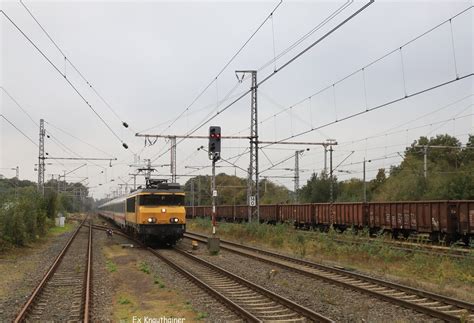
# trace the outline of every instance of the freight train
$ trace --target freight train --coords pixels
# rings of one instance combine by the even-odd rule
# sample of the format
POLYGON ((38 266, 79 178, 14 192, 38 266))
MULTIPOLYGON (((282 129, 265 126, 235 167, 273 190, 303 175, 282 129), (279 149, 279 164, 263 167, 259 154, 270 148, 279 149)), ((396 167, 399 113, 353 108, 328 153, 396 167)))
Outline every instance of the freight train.
MULTIPOLYGON (((474 240, 474 200, 441 200, 437 201, 376 202, 362 203, 333 203, 287 204, 260 205, 260 222, 271 223, 285 222, 294 224, 297 228, 326 230, 331 226, 337 230, 343 231, 349 228, 358 229, 368 228, 372 234, 383 232, 389 232, 395 237, 403 236, 407 237, 414 234, 422 234, 429 235, 430 239, 435 242, 441 241, 452 242, 462 239, 466 244, 474 240)), ((237 222, 248 221, 248 205, 223 205, 216 208, 217 220, 231 222, 237 222)), ((192 207, 188 206, 185 211, 188 218, 209 216, 213 208, 206 206, 200 206, 192 207)))
POLYGON ((156 180, 148 179, 145 188, 140 188, 125 196, 114 199, 98 207, 99 214, 110 220, 130 234, 148 244, 155 244, 162 243, 173 244, 183 237, 186 227, 185 209, 184 204, 185 194, 178 183, 167 183, 161 180, 156 180))

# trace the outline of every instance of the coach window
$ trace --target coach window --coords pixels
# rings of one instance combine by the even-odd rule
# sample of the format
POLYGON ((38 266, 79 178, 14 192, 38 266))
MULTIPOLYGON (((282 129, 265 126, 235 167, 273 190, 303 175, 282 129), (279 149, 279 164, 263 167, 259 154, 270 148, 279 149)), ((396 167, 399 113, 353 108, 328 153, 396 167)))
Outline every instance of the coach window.
POLYGON ((135 211, 135 197, 133 197, 128 199, 127 200, 127 212, 130 213, 134 213, 135 211))

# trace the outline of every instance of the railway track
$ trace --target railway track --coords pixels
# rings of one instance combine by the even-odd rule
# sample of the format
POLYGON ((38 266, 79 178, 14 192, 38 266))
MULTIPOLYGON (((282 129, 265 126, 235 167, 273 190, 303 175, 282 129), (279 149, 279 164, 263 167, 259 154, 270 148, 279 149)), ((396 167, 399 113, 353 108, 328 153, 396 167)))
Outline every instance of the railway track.
MULTIPOLYGON (((228 241, 221 240, 221 248, 235 253, 261 261, 282 267, 282 268, 316 279, 324 281, 370 295, 394 304, 407 308, 450 322, 462 322, 474 320, 474 304, 394 283, 360 274, 299 259, 269 251, 243 245, 228 241)), ((207 236, 194 233, 186 233, 184 237, 206 243, 207 236)))
POLYGON ((89 322, 89 312, 91 292, 92 237, 92 226, 87 227, 83 226, 85 219, 77 228, 51 266, 41 281, 30 296, 15 319, 14 323, 33 321, 81 321, 85 323, 89 322))
MULTIPOLYGON (((472 249, 466 248, 440 246, 436 245, 431 245, 424 243, 409 242, 401 241, 383 240, 376 238, 371 238, 363 239, 359 238, 349 239, 343 239, 335 237, 330 239, 335 242, 347 244, 355 244, 359 245, 368 243, 381 246, 390 246, 390 248, 402 251, 414 253, 413 252, 457 259, 474 259, 474 255, 472 249)), ((309 236, 314 236, 314 232, 300 231, 299 232, 309 236)))
MULTIPOLYGON (((198 286, 222 304, 233 311, 236 315, 245 321, 252 322, 274 321, 287 322, 333 322, 332 320, 272 292, 247 280, 235 275, 228 271, 177 248, 161 250, 158 250, 144 246, 124 233, 116 231, 119 234, 141 245, 164 262, 198 286)), ((106 227, 95 225, 91 225, 93 229, 105 230, 106 227)), ((222 318, 227 322, 233 318, 222 318)))

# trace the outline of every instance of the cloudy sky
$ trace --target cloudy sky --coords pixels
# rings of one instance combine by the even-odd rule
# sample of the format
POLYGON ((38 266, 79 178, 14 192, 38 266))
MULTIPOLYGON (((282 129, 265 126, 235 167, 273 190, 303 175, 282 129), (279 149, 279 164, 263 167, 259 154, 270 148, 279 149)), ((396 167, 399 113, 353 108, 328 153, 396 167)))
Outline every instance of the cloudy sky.
MULTIPOLYGON (((250 96, 246 96, 221 113, 215 115, 251 86, 248 78, 239 84, 234 70, 258 70, 258 81, 278 71, 258 88, 259 132, 261 140, 272 141, 290 138, 294 141, 322 142, 329 138, 336 139, 340 145, 334 147, 334 164, 338 165, 351 154, 339 167, 338 178, 362 177, 362 158, 374 159, 367 167, 367 178, 375 176, 377 169, 400 163, 399 153, 417 137, 446 133, 456 136, 464 143, 473 131, 473 77, 461 78, 473 73, 473 10, 471 1, 379 1, 371 5, 293 62, 280 70, 283 65, 368 2, 306 1, 282 1, 270 19, 266 19, 280 1, 244 2, 201 1, 163 2, 23 1, 27 7, 67 57, 67 61, 19 1, 2 1, 1 8, 59 70, 54 68, 11 23, 5 15, 1 16, 1 57, 0 76, 1 114, 37 143, 39 118, 46 120, 46 150, 51 157, 75 157, 118 158, 112 161, 94 161, 70 174, 68 180, 87 182, 94 197, 102 197, 116 189, 118 183, 131 182, 128 174, 135 171, 131 164, 150 158, 155 166, 170 164, 169 141, 160 138, 153 146, 145 146, 145 138, 135 137, 135 133, 186 135, 197 128, 194 135, 206 135, 209 125, 221 125, 223 135, 249 136, 250 96), (402 100, 347 120, 340 120, 348 116, 401 98, 402 100), (66 81, 70 81, 110 128, 106 126, 66 81), (265 20, 263 25, 230 64, 225 65, 265 20), (454 80, 458 76, 462 79, 414 96, 417 92, 454 80), (94 86, 90 88, 69 62, 94 86), (121 126, 121 119, 131 126, 127 129, 121 126), (121 141, 128 143, 129 150, 123 149, 121 141), (422 37, 417 37, 438 26, 422 37), (109 104, 104 104, 97 93, 109 104), (203 122, 216 115, 209 123, 203 122)), ((276 182, 293 188, 294 150, 311 148, 300 157, 301 183, 305 183, 313 171, 320 172, 323 166, 323 148, 319 146, 271 145, 260 151, 260 170, 276 182), (287 161, 271 169, 266 169, 286 159, 287 161)), ((37 147, 3 118, 0 123, 0 175, 14 177, 13 167, 20 166, 20 178, 36 181, 37 147)), ((177 151, 177 172, 182 185, 192 174, 210 174, 210 168, 196 170, 188 167, 210 165, 205 152, 196 150, 207 140, 187 139, 179 143, 177 151)), ((219 172, 246 176, 242 170, 248 167, 247 140, 223 140, 223 157, 240 167, 219 168, 219 172)), ((47 160, 47 179, 80 166, 85 162, 68 160, 47 160)), ((164 177, 170 174, 169 165, 156 168, 164 177)))

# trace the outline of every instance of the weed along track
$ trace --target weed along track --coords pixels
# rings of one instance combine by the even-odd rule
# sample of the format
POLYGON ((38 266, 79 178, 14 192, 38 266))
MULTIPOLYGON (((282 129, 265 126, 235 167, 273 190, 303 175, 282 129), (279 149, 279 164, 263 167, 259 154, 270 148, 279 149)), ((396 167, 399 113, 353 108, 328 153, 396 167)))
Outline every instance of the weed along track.
POLYGON ((209 289, 213 289, 213 294, 224 302, 230 305, 243 319, 254 322, 267 321, 302 322, 312 321, 317 322, 331 322, 333 321, 309 309, 299 305, 268 290, 231 273, 219 267, 179 249, 163 250, 158 251, 154 250, 153 253, 168 263, 173 263, 186 270, 209 289))
MULTIPOLYGON (((285 269, 311 278, 320 280, 372 296, 376 297, 383 300, 445 321, 454 322, 470 321, 474 319, 474 304, 436 294, 413 288, 370 277, 360 274, 299 259, 257 248, 246 246, 223 240, 221 240, 221 248, 228 251, 250 258, 278 266, 285 269)), ((206 243, 206 236, 194 233, 186 233, 184 237, 206 243)))
POLYGON ((27 321, 76 321, 89 322, 89 312, 91 285, 92 243, 92 227, 83 226, 85 219, 75 231, 51 266, 44 277, 28 299, 15 319, 15 323, 27 321))

